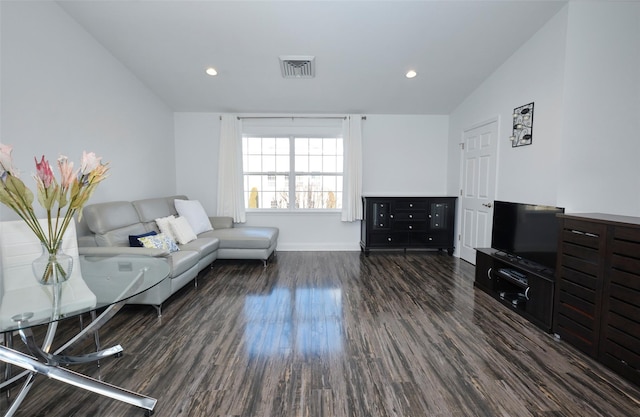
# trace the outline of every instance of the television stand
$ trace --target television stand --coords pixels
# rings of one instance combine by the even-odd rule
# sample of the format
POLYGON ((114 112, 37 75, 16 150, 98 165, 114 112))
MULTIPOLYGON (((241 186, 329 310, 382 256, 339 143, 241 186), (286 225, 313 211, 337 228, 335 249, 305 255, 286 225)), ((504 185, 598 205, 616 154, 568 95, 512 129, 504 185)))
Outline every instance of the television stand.
POLYGON ((552 329, 553 305, 554 297, 554 279, 553 274, 550 270, 532 262, 519 258, 491 248, 476 249, 476 265, 474 286, 490 295, 504 305, 513 310, 545 331, 550 333, 552 329))

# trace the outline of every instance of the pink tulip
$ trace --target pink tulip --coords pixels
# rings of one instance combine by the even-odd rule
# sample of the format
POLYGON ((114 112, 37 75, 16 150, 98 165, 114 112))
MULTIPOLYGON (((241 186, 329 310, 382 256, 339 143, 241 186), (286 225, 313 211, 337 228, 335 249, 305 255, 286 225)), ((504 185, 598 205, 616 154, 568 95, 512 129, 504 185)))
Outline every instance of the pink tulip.
POLYGON ((101 157, 97 157, 94 152, 86 153, 88 152, 84 151, 83 152, 80 171, 82 175, 87 175, 97 167, 100 165, 101 157))
POLYGON ((76 175, 73 171, 73 162, 69 162, 67 156, 61 155, 58 159, 58 165, 61 175, 60 183, 63 190, 67 190, 72 183, 76 175))
POLYGON ((43 155, 40 164, 35 157, 34 159, 36 164, 37 178, 41 181, 45 188, 49 188, 54 180, 54 175, 50 165, 43 155))
POLYGON ((13 165, 11 153, 13 149, 12 146, 8 145, 0 144, 0 176, 7 172, 8 172, 14 175, 13 170, 13 165))

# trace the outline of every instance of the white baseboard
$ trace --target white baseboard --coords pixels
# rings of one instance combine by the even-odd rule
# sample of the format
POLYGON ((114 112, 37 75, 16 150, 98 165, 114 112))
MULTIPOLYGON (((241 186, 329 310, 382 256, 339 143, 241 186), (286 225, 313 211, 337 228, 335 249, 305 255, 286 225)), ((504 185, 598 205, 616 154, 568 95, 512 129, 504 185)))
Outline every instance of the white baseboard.
POLYGON ((343 242, 329 243, 281 243, 279 242, 276 250, 279 251, 360 251, 359 243, 347 243, 343 242))

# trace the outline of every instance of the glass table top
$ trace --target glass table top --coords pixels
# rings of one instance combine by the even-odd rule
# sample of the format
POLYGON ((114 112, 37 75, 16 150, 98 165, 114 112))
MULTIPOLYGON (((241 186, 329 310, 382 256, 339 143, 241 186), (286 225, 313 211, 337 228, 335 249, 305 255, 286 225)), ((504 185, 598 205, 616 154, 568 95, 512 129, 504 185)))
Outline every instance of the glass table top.
POLYGON ((53 301, 54 285, 39 285, 33 276, 24 277, 26 285, 21 288, 5 289, 0 286, 0 333, 48 323, 57 320, 73 317, 121 302, 144 292, 168 279, 169 273, 169 266, 166 259, 144 256, 118 255, 109 257, 101 256, 80 256, 78 265, 73 266, 81 269, 81 276, 74 276, 60 286, 61 298, 58 316, 54 312, 53 301))

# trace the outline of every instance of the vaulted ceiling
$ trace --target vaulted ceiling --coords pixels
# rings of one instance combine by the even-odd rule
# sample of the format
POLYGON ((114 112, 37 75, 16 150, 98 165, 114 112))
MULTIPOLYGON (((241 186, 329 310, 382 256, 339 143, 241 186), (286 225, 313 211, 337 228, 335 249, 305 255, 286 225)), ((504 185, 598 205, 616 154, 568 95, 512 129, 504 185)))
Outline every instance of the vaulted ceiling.
POLYGON ((427 1, 210 1, 163 0, 79 1, 58 1, 62 8, 115 57, 175 111, 198 112, 289 113, 448 114, 555 14, 565 5, 567 1, 427 1), (314 78, 283 79, 278 61, 281 55, 306 55, 315 57, 316 73, 314 78), (214 66, 219 74, 213 78, 205 74, 205 67, 214 66), (408 80, 404 74, 412 68, 419 75, 408 80))

